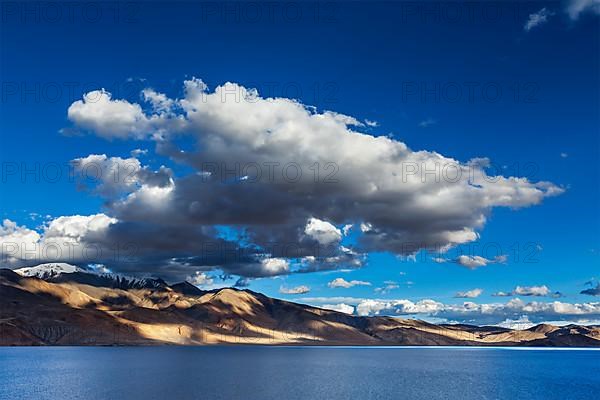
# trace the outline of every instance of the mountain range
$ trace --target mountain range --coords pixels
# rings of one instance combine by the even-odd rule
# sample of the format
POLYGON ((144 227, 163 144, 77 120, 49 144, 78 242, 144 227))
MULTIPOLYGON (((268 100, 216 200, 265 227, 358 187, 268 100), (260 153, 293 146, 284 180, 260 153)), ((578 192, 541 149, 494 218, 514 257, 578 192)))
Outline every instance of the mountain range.
POLYGON ((0 269, 0 345, 200 345, 223 344, 298 345, 387 345, 536 346, 600 347, 600 326, 557 326, 542 324, 523 330, 514 330, 500 327, 446 324, 436 325, 424 321, 381 316, 361 317, 272 298, 253 291, 228 288, 205 291, 187 282, 170 285, 160 279, 140 279, 90 271, 67 264, 45 264, 16 270, 0 269))

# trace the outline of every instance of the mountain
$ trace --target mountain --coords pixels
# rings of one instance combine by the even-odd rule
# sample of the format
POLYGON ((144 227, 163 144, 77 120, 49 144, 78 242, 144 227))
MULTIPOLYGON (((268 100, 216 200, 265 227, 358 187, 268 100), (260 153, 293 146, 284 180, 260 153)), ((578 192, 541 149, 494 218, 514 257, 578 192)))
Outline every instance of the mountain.
POLYGON ((65 263, 47 263, 41 264, 31 267, 26 267, 15 270, 15 272, 23 276, 30 277, 37 277, 43 279, 47 279, 59 276, 66 273, 85 272, 82 268, 69 264, 65 263))
POLYGON ((115 274, 107 273, 99 273, 95 271, 85 269, 66 263, 47 263, 31 267, 26 267, 14 270, 17 274, 27 277, 36 277, 52 283, 74 282, 96 286, 119 289, 165 288, 168 285, 162 279, 154 278, 137 278, 115 274))
POLYGON ((399 345, 560 346, 600 346, 600 327, 538 325, 526 330, 512 330, 504 328, 463 325, 435 325, 423 321, 388 317, 360 317, 272 298, 249 290, 226 289, 203 291, 186 282, 170 286, 162 281, 154 280, 148 285, 114 285, 115 280, 81 271, 42 274, 43 280, 34 272, 29 276, 2 268, 0 272, 0 345, 157 345, 168 344, 191 345, 218 344, 311 345, 399 345))

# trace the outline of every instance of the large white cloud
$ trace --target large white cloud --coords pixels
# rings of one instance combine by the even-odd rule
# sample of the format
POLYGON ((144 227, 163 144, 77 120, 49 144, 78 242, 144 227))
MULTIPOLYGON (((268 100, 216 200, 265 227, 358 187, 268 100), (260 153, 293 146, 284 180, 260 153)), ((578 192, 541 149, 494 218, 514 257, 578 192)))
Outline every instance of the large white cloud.
MULTIPOLYGON (((111 202, 111 210, 121 221, 137 220, 157 224, 233 225, 243 227, 248 240, 261 247, 274 243, 298 243, 297 257, 317 256, 313 246, 332 245, 327 257, 320 254, 322 260, 344 256, 336 244, 341 238, 341 227, 350 224, 370 227, 359 235, 357 248, 361 251, 390 251, 397 254, 411 254, 420 249, 442 249, 476 240, 492 207, 519 208, 539 204, 544 198, 562 193, 563 189, 547 182, 532 182, 525 178, 488 175, 489 160, 478 158, 463 163, 435 152, 411 150, 405 143, 388 137, 370 135, 356 130, 362 125, 357 118, 332 112, 319 112, 292 99, 280 98, 263 98, 254 90, 229 82, 210 92, 202 81, 195 78, 184 82, 184 97, 174 100, 154 91, 146 90, 143 97, 149 102, 151 110, 145 114, 141 105, 113 99, 108 92, 100 92, 100 102, 86 100, 93 92, 71 106, 68 117, 76 126, 93 131, 104 137, 145 137, 154 140, 160 153, 194 168, 196 173, 175 179, 168 196, 141 188, 125 200, 111 202), (190 136, 197 144, 192 151, 179 148, 175 139, 182 135, 190 136), (147 207, 150 196, 161 196, 155 207, 147 207)), ((491 262, 473 258, 460 264, 473 268, 491 262)), ((273 252, 272 257, 289 258, 289 254, 273 252)))
POLYGON ((50 221, 43 229, 41 233, 23 226, 18 226, 13 221, 5 220, 0 228, 1 258, 0 265, 12 267, 35 264, 46 261, 67 261, 71 262, 84 261, 96 261, 104 251, 105 256, 109 253, 114 257, 116 253, 116 249, 109 249, 104 246, 107 233, 110 225, 118 221, 101 213, 87 216, 76 215, 59 217, 50 221))
POLYGON ((149 120, 142 110, 140 105, 123 100, 113 100, 111 94, 103 89, 89 92, 84 95, 82 100, 78 100, 71 105, 68 110, 68 118, 82 128, 92 130, 102 137, 110 138, 143 137, 149 128, 149 120))

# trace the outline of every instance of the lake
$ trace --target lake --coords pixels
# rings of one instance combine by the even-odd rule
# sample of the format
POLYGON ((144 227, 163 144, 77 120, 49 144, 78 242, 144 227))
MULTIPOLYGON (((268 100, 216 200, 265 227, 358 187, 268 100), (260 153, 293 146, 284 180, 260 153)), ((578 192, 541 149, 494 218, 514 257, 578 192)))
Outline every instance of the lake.
POLYGON ((228 399, 294 400, 301 399, 453 399, 593 399, 600 393, 600 351, 491 348, 421 348, 323 347, 232 347, 44 347, 0 348, 0 399, 104 400, 127 399, 139 400, 160 399, 228 399))

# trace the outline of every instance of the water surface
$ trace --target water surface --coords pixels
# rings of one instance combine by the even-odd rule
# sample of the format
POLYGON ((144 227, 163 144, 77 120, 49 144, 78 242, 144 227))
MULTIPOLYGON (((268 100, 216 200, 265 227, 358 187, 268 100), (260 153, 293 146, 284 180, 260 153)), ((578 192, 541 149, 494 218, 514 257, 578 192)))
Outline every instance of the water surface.
POLYGON ((228 399, 292 400, 307 399, 465 399, 594 399, 600 392, 600 351, 570 350, 538 350, 482 348, 338 348, 306 347, 44 347, 0 348, 0 399, 104 400, 125 399, 142 400, 228 399))

